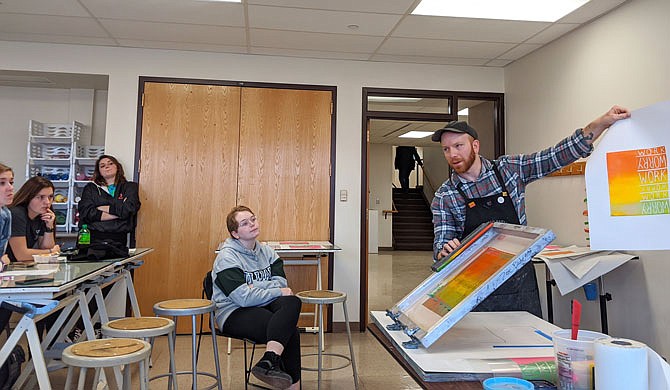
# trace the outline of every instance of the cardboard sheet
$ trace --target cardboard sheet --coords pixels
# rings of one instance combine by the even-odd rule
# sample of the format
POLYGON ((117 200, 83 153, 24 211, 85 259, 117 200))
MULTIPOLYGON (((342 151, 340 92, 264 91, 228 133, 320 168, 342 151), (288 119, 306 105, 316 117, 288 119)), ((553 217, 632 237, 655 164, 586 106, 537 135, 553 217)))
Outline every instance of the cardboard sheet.
POLYGON ((548 267, 552 275, 561 294, 564 295, 605 274, 615 269, 626 262, 637 256, 618 252, 603 252, 597 251, 590 254, 584 254, 574 257, 549 258, 540 254, 536 258, 543 260, 548 267))
POLYGON ((526 312, 473 312, 468 314, 437 341, 428 348, 406 349, 402 347, 402 342, 410 340, 402 331, 388 331, 384 327, 394 322, 381 311, 372 311, 372 320, 379 324, 383 331, 403 353, 413 365, 425 373, 470 373, 492 375, 493 366, 488 361, 494 359, 527 358, 554 357, 553 343, 540 333, 548 335, 560 328, 526 312))

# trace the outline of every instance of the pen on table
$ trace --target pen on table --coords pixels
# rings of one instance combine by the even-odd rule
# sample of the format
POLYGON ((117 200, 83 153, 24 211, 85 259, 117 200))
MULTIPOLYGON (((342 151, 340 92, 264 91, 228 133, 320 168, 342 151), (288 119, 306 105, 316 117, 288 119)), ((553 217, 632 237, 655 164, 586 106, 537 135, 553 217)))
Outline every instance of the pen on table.
POLYGON ((535 333, 551 341, 553 341, 553 337, 544 332, 536 328, 535 333))
POLYGON ((513 345, 509 344, 511 345, 494 345, 491 347, 496 348, 553 348, 553 344, 541 344, 521 345, 513 345))

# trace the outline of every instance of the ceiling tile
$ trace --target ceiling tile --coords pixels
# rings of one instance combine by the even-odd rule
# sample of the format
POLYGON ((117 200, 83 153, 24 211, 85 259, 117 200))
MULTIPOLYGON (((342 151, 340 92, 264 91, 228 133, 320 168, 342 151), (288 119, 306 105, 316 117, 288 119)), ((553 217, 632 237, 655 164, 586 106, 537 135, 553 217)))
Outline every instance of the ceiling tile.
POLYGON ((35 15, 21 14, 0 14, 0 32, 45 34, 66 35, 90 37, 108 37, 108 35, 93 18, 89 18, 62 16, 35 15))
POLYGON ((412 12, 410 8, 415 0, 339 0, 335 1, 329 0, 247 0, 248 4, 288 7, 328 10, 367 12, 397 14, 403 14, 407 12, 412 12))
POLYGON ((186 24, 179 24, 152 22, 145 22, 121 20, 101 19, 100 21, 109 32, 115 37, 121 39, 130 39, 147 41, 180 42, 200 43, 211 44, 242 46, 246 45, 245 32, 243 28, 235 27, 227 27, 206 25, 186 24))
POLYGON ((384 54, 415 55, 419 56, 440 57, 479 58, 495 58, 515 46, 514 44, 506 43, 477 42, 465 41, 456 41, 432 39, 398 38, 389 38, 381 47, 377 53, 384 54))
POLYGON ((96 18, 107 19, 120 19, 193 24, 203 24, 238 27, 244 26, 244 10, 242 4, 237 3, 172 0, 116 0, 112 1, 106 0, 80 0, 96 18))
POLYGON ((490 67, 504 67, 514 61, 512 60, 494 59, 490 61, 488 61, 485 65, 485 66, 490 67))
POLYGON ((430 64, 453 65, 459 65, 478 66, 483 65, 489 60, 480 58, 460 58, 438 57, 414 56, 391 55, 381 54, 376 54, 370 57, 370 61, 391 62, 414 63, 430 64))
POLYGON ((502 42, 520 43, 547 27, 551 23, 499 20, 442 17, 412 15, 404 18, 392 35, 396 37, 429 38, 435 38, 453 40, 502 42))
POLYGON ((282 49, 268 48, 252 47, 249 52, 252 54, 258 54, 295 57, 314 58, 340 59, 353 60, 368 60, 368 54, 336 52, 331 52, 312 50, 282 49))
POLYGON ((318 51, 326 51, 360 53, 366 53, 374 51, 382 41, 382 37, 363 36, 336 34, 313 33, 258 29, 250 29, 250 42, 253 47, 264 47, 317 50, 318 51))
POLYGON ((390 15, 354 12, 331 11, 291 8, 256 6, 250 5, 248 8, 249 28, 262 28, 284 30, 345 34, 385 36, 390 32, 402 16, 396 15, 390 15), (353 24, 359 26, 354 31, 346 26, 353 24))
POLYGON ((579 24, 555 23, 549 27, 526 41, 525 43, 529 43, 544 44, 548 43, 554 40, 571 31, 579 26, 579 24))
POLYGON ((77 0, 51 0, 47 1, 41 0, 2 0, 0 3, 0 13, 14 13, 35 14, 48 15, 71 16, 88 17, 90 16, 84 7, 83 8, 77 0))
POLYGON ((590 1, 571 13, 560 19, 556 22, 563 23, 585 23, 605 13, 610 11, 622 3, 627 0, 592 0, 590 1))
POLYGON ((504 53, 497 58, 501 59, 516 60, 524 56, 541 47, 543 45, 537 44, 519 44, 519 45, 504 53))
POLYGON ((247 53, 247 49, 245 46, 223 45, 218 45, 201 43, 181 42, 171 42, 149 41, 126 39, 118 39, 119 46, 149 48, 158 49, 179 50, 192 51, 215 52, 238 53, 247 53))
POLYGON ((72 36, 48 34, 36 34, 14 33, 6 33, 0 32, 0 40, 13 41, 38 42, 45 43, 77 44, 88 45, 113 46, 116 46, 116 41, 110 38, 72 36))

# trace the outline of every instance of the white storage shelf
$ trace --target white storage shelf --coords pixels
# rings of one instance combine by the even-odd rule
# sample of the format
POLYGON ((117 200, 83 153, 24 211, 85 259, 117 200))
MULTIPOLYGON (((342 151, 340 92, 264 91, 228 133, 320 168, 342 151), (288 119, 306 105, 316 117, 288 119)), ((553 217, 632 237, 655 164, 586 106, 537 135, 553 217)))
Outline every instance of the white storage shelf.
POLYGON ((83 145, 78 142, 85 129, 84 125, 76 121, 69 124, 52 124, 31 120, 29 126, 29 132, 27 150, 26 179, 39 175, 48 179, 54 184, 55 190, 53 207, 57 220, 57 231, 67 233, 77 232, 77 200, 81 195, 83 188, 91 179, 97 158, 104 153, 104 146, 88 145, 83 145))

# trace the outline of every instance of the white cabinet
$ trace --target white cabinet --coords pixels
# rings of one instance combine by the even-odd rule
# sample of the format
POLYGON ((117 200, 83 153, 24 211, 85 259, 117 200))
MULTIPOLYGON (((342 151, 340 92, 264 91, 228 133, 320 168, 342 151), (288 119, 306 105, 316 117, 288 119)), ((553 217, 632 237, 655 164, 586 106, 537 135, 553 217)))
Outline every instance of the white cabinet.
POLYGON ((27 149, 26 179, 38 175, 47 178, 54 184, 55 190, 53 208, 56 215, 56 227, 58 232, 69 233, 77 231, 77 201, 85 184, 89 182, 92 176, 96 159, 104 153, 104 146, 97 146, 85 145, 87 139, 90 143, 90 134, 84 125, 76 121, 66 124, 48 124, 37 121, 31 120, 29 126, 29 133, 27 149))

